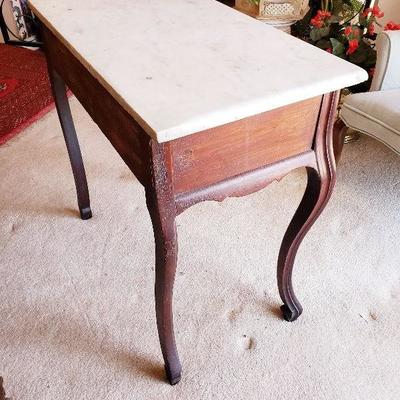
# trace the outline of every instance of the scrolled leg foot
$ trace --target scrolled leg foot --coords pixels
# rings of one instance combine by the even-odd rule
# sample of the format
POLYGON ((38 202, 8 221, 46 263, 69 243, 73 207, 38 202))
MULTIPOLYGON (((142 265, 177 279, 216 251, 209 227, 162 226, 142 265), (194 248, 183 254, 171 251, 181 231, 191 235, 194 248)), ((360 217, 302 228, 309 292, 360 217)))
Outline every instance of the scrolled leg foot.
POLYGON ((180 364, 175 366, 173 368, 165 366, 165 369, 168 382, 173 386, 179 383, 181 379, 182 371, 180 364))
POLYGON ((80 209, 80 215, 82 220, 87 220, 92 218, 92 212, 90 207, 86 207, 88 208, 80 209))
POLYGON ((285 304, 280 307, 284 319, 289 322, 293 322, 298 319, 302 312, 303 311, 301 305, 297 305, 299 306, 299 308, 291 306, 290 308, 289 306, 285 304))

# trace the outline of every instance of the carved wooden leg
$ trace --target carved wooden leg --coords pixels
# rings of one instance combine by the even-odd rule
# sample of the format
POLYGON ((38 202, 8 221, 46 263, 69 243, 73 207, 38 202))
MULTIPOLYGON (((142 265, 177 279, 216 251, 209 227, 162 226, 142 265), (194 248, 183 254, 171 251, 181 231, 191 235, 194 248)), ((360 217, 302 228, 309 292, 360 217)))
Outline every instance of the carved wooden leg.
POLYGON ((86 176, 79 144, 74 125, 66 91, 66 87, 61 77, 49 66, 49 75, 58 114, 70 159, 72 169, 76 187, 78 202, 81 218, 84 220, 90 219, 92 215, 86 176))
POLYGON ((146 190, 146 199, 153 226, 155 240, 156 260, 155 294, 157 325, 160 343, 165 365, 166 377, 172 386, 180 382, 182 370, 176 346, 173 325, 173 310, 172 306, 173 294, 173 289, 177 264, 177 252, 178 252, 176 227, 175 220, 176 213, 167 172, 166 173, 163 150, 164 146, 153 143, 152 180, 152 186, 146 190))
POLYGON ((325 95, 322 106, 319 124, 314 145, 314 150, 316 158, 316 167, 307 167, 308 182, 306 190, 302 200, 285 234, 281 247, 278 260, 278 271, 277 276, 280 296, 284 304, 281 308, 285 320, 290 321, 296 320, 302 314, 302 307, 294 293, 292 282, 292 274, 295 258, 299 247, 303 239, 325 207, 331 195, 336 178, 336 166, 333 148, 333 118, 338 99, 337 94, 325 95))

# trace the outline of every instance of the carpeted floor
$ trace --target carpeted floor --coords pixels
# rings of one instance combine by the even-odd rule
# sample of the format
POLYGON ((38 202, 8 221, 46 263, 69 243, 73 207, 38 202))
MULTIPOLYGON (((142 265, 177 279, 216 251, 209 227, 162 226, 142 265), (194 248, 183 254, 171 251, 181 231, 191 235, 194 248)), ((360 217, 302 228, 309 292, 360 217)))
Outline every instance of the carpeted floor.
POLYGON ((345 148, 333 199, 300 248, 295 271, 295 285, 305 310, 302 317, 293 324, 282 321, 277 311, 280 303, 275 280, 275 267, 278 249, 285 228, 301 197, 304 187, 304 173, 298 171, 258 193, 245 198, 199 204, 179 217, 180 254, 175 296, 177 340, 184 368, 182 383, 172 388, 164 382, 153 309, 153 252, 152 229, 145 205, 143 190, 74 98, 72 103, 86 163, 95 218, 85 222, 78 218, 73 182, 61 133, 54 111, 21 135, 0 148, 0 369, 7 395, 14 400, 98 399, 169 399, 249 399, 398 400, 400 390, 400 251, 400 158, 375 141, 365 138, 345 148))

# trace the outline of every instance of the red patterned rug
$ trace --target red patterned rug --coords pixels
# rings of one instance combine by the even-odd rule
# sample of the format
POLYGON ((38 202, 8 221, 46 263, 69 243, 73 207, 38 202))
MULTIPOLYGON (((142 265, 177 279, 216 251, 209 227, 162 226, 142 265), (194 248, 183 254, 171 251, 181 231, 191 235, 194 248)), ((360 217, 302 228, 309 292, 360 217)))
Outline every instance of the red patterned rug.
POLYGON ((0 44, 0 146, 16 135, 28 126, 40 118, 54 107, 54 103, 48 78, 46 61, 44 55, 40 51, 36 51, 0 44))

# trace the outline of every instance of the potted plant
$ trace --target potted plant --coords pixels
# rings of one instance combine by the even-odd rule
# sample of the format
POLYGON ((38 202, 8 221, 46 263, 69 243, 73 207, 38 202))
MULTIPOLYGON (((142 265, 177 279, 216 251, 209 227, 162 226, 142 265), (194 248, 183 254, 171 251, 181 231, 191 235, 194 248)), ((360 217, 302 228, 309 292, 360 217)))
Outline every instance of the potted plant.
POLYGON ((375 27, 384 14, 378 6, 365 8, 364 2, 359 0, 319 0, 313 1, 309 12, 299 24, 295 28, 296 35, 318 47, 359 66, 367 71, 370 77, 369 81, 348 89, 352 92, 368 91, 373 75, 376 62, 376 55, 375 44, 376 36, 375 27))
MULTIPOLYGON (((310 0, 310 10, 305 17, 294 26, 294 33, 301 38, 322 49, 359 66, 367 71, 370 79, 364 83, 342 90, 342 97, 348 94, 368 91, 375 71, 376 59, 375 41, 377 36, 376 31, 376 25, 381 26, 379 20, 385 15, 378 6, 367 7, 363 0, 310 0)), ((400 25, 391 21, 383 28, 387 30, 400 29, 400 25)), ((354 132, 346 136, 345 142, 350 142, 358 139, 358 134, 354 132)))

